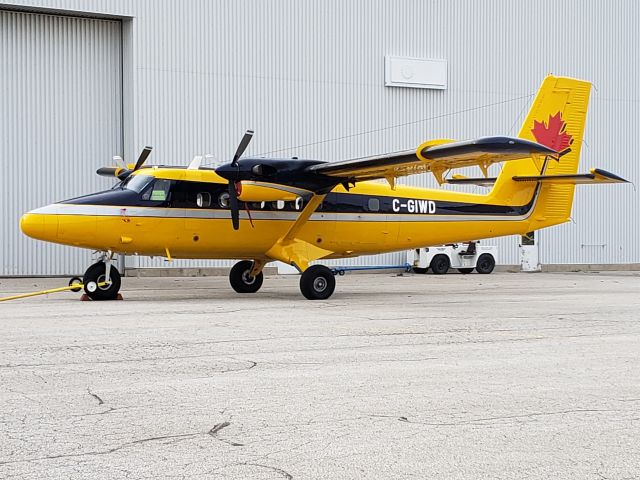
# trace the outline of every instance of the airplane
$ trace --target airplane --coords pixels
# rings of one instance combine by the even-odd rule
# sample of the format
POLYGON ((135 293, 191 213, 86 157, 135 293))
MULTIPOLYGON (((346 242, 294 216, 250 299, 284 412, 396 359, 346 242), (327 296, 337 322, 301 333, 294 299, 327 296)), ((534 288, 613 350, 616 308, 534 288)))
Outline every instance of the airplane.
POLYGON ((23 233, 33 238, 102 252, 101 260, 89 267, 83 276, 84 292, 93 300, 115 299, 121 286, 121 276, 112 261, 115 254, 156 256, 193 259, 240 259, 228 274, 231 287, 238 293, 256 293, 263 284, 263 266, 277 260, 293 265, 300 273, 300 291, 309 300, 329 299, 335 288, 335 275, 326 265, 309 263, 323 259, 344 258, 531 232, 569 221, 576 184, 627 183, 623 178, 600 169, 577 173, 591 84, 585 81, 549 75, 543 82, 517 137, 497 136, 465 141, 439 139, 427 141, 414 150, 372 157, 332 162, 299 159, 241 158, 254 133, 247 130, 231 162, 214 168, 201 166, 202 158, 197 156, 187 168, 171 166, 144 166, 152 147, 145 147, 135 164, 100 168, 97 173, 118 180, 113 189, 56 203, 24 213, 20 223, 23 233), (487 194, 478 194, 396 185, 396 178, 426 172, 433 174, 439 184, 491 186, 487 194), (478 166, 484 175, 475 179, 449 174, 452 169, 478 166), (503 163, 498 177, 488 177, 489 166, 503 163))

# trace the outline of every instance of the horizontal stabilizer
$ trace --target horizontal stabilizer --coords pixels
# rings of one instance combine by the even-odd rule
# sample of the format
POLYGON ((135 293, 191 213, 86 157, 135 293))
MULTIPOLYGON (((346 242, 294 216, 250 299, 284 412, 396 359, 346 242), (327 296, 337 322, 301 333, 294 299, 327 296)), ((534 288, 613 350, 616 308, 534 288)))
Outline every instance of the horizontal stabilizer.
POLYGON ((571 184, 575 185, 580 184, 592 184, 615 183, 628 183, 628 181, 612 173, 599 169, 591 169, 589 173, 582 174, 560 175, 522 176, 515 176, 511 178, 517 182, 535 182, 542 183, 565 184, 571 184))
POLYGON ((448 184, 459 185, 475 185, 487 187, 494 185, 497 179, 496 177, 489 177, 471 178, 460 176, 453 175, 453 178, 447 179, 444 181, 448 184))

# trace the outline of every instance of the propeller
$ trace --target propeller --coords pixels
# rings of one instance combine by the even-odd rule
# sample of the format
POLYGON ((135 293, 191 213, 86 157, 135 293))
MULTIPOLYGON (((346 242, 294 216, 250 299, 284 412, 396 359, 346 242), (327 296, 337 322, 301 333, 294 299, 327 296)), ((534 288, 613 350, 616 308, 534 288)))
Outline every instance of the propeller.
POLYGON ((230 180, 228 185, 229 197, 229 204, 231 212, 232 225, 234 230, 239 230, 239 208, 237 195, 236 182, 230 180))
POLYGON ((132 170, 128 169, 119 155, 112 158, 117 164, 123 166, 113 167, 101 167, 95 172, 99 175, 109 177, 115 176, 120 180, 124 180, 130 176, 134 172, 141 168, 151 153, 152 147, 147 145, 140 154, 132 170))
POLYGON ((141 153, 140 154, 136 163, 131 173, 135 172, 136 171, 141 168, 144 163, 151 153, 153 147, 149 146, 145 146, 141 153))
POLYGON ((247 130, 244 135, 237 149, 232 161, 232 166, 237 167, 239 158, 240 158, 246 149, 252 138, 254 134, 254 130, 247 130))
MULTIPOLYGON (((229 196, 229 204, 231 212, 232 225, 234 230, 239 230, 239 216, 238 193, 238 185, 242 186, 238 182, 239 179, 233 178, 229 178, 228 188, 229 196)), ((249 144, 254 133, 253 130, 247 130, 239 144, 231 163, 231 167, 236 168, 236 177, 239 177, 239 160, 249 144)))

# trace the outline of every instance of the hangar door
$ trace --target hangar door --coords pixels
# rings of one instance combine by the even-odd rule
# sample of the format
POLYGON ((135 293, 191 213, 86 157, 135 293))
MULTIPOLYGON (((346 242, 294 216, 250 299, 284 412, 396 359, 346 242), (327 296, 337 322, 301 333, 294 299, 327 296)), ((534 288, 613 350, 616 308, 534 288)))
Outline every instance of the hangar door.
POLYGON ((0 231, 0 276, 82 274, 91 260, 91 252, 68 247, 48 244, 25 237, 19 229, 19 219, 23 212, 57 201, 108 188, 114 183, 95 174, 97 167, 111 164, 112 155, 122 155, 122 79, 121 22, 117 21, 30 13, 0 10, 0 174, 1 200, 0 231))

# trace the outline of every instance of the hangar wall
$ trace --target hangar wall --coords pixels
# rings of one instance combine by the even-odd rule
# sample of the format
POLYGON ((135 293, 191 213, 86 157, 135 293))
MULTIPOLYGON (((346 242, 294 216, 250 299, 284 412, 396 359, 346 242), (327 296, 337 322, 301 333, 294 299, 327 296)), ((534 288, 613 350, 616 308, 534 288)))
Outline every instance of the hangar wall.
POLYGON ((91 189, 103 189, 103 183, 94 173, 96 160, 109 161, 114 151, 122 150, 121 45, 121 21, 14 12, 0 11, 0 179, 2 210, 0 218, 0 275, 49 275, 85 271, 91 252, 36 241, 21 234, 18 221, 24 212, 61 199, 80 195, 91 189))
MULTIPOLYGON (((336 160, 415 147, 426 139, 444 137, 462 139, 493 134, 515 134, 533 95, 544 76, 550 72, 587 79, 594 83, 580 169, 598 165, 638 184, 640 170, 630 143, 640 130, 639 67, 634 60, 639 39, 640 5, 633 0, 620 0, 606 4, 573 0, 545 0, 514 2, 509 0, 357 1, 242 0, 177 2, 168 0, 25 0, 0 3, 4 5, 66 10, 81 14, 123 17, 125 71, 124 88, 125 157, 132 160, 143 145, 154 145, 151 163, 186 164, 195 154, 212 153, 220 162, 229 159, 246 127, 257 131, 247 153, 336 160), (448 60, 448 89, 442 90, 384 87, 384 55, 444 59, 448 60)), ((640 200, 631 185, 578 188, 572 222, 539 233, 541 263, 640 263, 640 200)), ((511 237, 490 241, 500 246, 500 264, 518 264, 518 238, 511 237)), ((403 253, 339 263, 403 263, 403 253)), ((166 266, 163 259, 128 259, 129 266, 166 266)), ((226 265, 231 262, 174 261, 173 266, 226 265)), ((412 185, 434 186, 431 177, 421 176, 405 180, 412 185)), ((104 158, 93 158, 94 168, 103 165, 104 158)), ((76 178, 79 185, 88 179, 76 178)))

